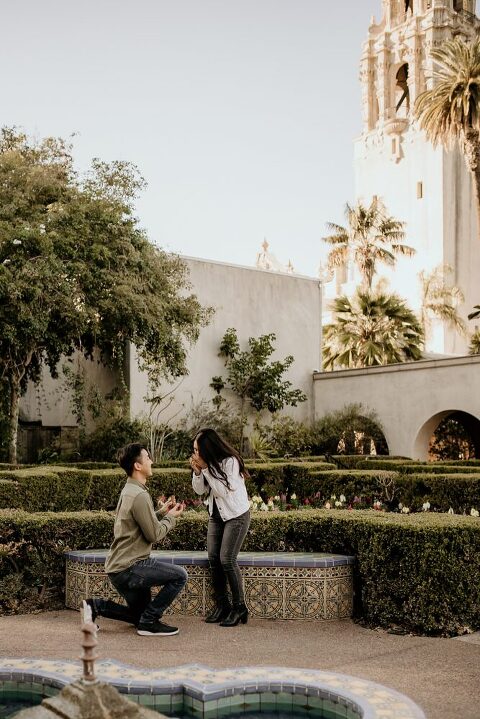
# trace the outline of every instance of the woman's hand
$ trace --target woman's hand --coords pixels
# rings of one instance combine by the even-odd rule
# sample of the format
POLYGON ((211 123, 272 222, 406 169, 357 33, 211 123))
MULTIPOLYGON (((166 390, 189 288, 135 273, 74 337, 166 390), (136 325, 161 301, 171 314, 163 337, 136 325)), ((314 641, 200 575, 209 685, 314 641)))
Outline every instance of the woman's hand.
POLYGON ((193 454, 190 458, 190 465, 195 473, 196 475, 200 475, 202 469, 205 469, 208 465, 200 458, 198 454, 193 454))

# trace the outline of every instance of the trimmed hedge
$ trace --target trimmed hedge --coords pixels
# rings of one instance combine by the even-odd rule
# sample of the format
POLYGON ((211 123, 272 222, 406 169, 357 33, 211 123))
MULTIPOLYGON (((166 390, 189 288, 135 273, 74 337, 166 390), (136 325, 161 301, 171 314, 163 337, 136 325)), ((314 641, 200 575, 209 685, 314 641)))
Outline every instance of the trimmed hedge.
MULTIPOLYGON (((245 551, 303 551, 330 552, 355 555, 357 559, 355 570, 355 613, 370 625, 387 627, 396 625, 415 633, 435 635, 452 635, 463 632, 466 626, 473 630, 480 628, 480 521, 474 518, 444 515, 423 514, 407 516, 369 511, 356 512, 316 510, 279 513, 255 513, 244 547, 245 551)), ((110 544, 113 527, 113 515, 105 512, 53 513, 32 514, 17 511, 1 510, 0 515, 0 535, 8 552, 0 554, 1 583, 0 594, 0 611, 4 614, 59 607, 64 603, 64 551, 70 549, 103 548, 110 544)), ((186 514, 162 544, 162 548, 197 550, 205 549, 207 515, 191 512, 186 514)))
MULTIPOLYGON (((112 469, 82 469, 58 466, 38 466, 32 469, 25 469, 0 472, 0 508, 15 508, 30 511, 58 511, 105 510, 114 509, 125 480, 125 474, 120 468, 112 469)), ((250 464, 248 468, 251 475, 246 482, 247 490, 250 496, 261 493, 264 499, 284 491, 299 491, 300 486, 307 485, 309 473, 315 469, 329 469, 335 466, 324 462, 316 462, 306 463, 297 462, 289 464, 250 464)), ((167 496, 174 494, 177 498, 191 503, 199 499, 191 486, 191 472, 190 468, 170 467, 155 470, 147 485, 148 490, 154 499, 163 494, 167 496)))
POLYGON ((423 472, 430 474, 438 473, 441 474, 461 472, 467 474, 480 474, 480 466, 476 465, 471 466, 467 465, 460 465, 449 464, 445 462, 427 462, 423 463, 411 461, 395 460, 377 460, 373 463, 372 460, 364 460, 358 463, 356 468, 361 469, 373 469, 373 468, 398 471, 404 474, 417 474, 423 472))
MULTIPOLYGON (((348 504, 356 497, 368 498, 372 501, 378 499, 386 503, 391 508, 397 508, 400 502, 414 511, 421 510, 424 502, 429 501, 432 509, 441 512, 447 512, 451 507, 457 513, 469 512, 472 507, 480 510, 480 474, 475 475, 459 473, 455 474, 400 474, 396 472, 359 470, 338 470, 334 472, 315 472, 310 475, 310 495, 320 492, 322 498, 328 499, 333 495, 345 494, 348 504), (382 486, 382 481, 392 480, 396 493, 391 501, 387 501, 382 486)), ((304 490, 300 495, 305 496, 304 490)))

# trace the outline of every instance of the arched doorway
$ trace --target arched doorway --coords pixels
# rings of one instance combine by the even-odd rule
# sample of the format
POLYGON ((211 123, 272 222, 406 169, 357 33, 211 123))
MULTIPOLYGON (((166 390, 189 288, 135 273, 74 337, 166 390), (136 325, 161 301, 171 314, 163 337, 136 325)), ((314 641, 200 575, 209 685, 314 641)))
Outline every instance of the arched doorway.
POLYGON ((427 460, 429 456, 433 459, 459 459, 480 458, 480 418, 461 410, 451 409, 436 414, 424 423, 417 433, 414 445, 414 459, 427 460))

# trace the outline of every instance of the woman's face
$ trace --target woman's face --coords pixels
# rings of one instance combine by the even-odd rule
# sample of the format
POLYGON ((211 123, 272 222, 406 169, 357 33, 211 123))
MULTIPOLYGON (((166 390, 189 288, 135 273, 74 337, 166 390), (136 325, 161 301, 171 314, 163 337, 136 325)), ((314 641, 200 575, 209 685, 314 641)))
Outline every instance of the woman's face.
POLYGON ((198 445, 197 438, 194 439, 193 448, 193 452, 195 456, 201 458, 199 459, 203 459, 199 451, 198 445))

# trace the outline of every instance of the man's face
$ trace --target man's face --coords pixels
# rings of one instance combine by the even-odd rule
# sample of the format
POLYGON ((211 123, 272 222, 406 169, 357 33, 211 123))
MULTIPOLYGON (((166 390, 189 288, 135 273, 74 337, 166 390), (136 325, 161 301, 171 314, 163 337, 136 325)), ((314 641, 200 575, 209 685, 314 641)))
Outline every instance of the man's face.
POLYGON ((148 478, 152 476, 152 466, 153 462, 147 450, 143 449, 142 448, 139 459, 135 463, 135 468, 144 478, 148 478))

